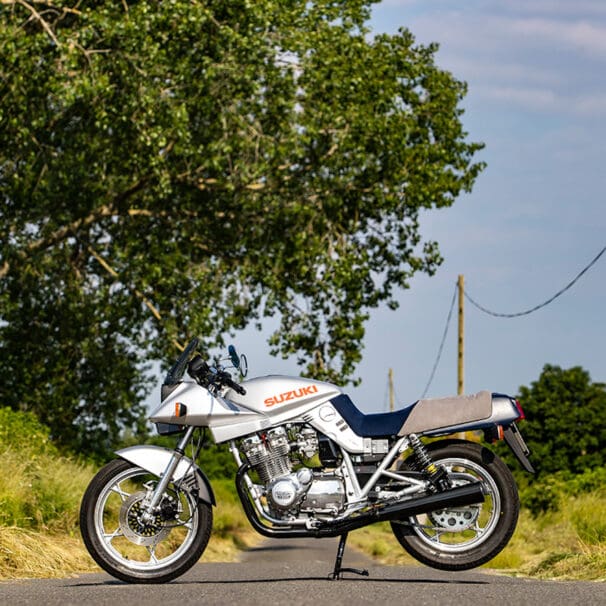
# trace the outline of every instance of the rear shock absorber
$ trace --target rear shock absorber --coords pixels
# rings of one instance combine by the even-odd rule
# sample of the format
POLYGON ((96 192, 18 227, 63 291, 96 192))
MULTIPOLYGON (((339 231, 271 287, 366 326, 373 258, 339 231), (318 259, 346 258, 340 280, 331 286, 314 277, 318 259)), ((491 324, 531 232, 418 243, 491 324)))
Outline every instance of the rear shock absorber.
POLYGON ((434 489, 438 491, 445 490, 451 487, 451 483, 444 467, 436 465, 431 459, 424 445, 416 434, 410 434, 409 439, 415 455, 418 467, 427 477, 434 489))

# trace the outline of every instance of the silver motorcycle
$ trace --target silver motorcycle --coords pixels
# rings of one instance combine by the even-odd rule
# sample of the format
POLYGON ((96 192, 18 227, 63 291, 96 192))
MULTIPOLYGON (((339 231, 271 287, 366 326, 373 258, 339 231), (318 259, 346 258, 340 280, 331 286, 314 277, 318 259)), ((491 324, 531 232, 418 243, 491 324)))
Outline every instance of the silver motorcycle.
POLYGON ((343 572, 368 573, 341 567, 348 532, 377 522, 389 521, 395 538, 408 553, 424 564, 443 570, 463 570, 476 567, 495 557, 505 547, 515 530, 519 509, 518 491, 510 470, 489 448, 477 442, 452 438, 453 434, 473 432, 489 443, 504 439, 526 471, 533 472, 528 450, 516 424, 524 415, 519 403, 511 397, 484 391, 474 395, 420 400, 396 412, 364 415, 338 386, 325 382, 290 376, 266 376, 245 380, 247 361, 230 345, 228 358, 211 366, 197 351, 198 339, 192 340, 170 370, 162 387, 161 404, 150 415, 160 434, 180 434, 175 450, 148 445, 126 448, 96 474, 83 497, 79 523, 85 544, 94 560, 110 574, 123 581, 141 583, 165 583, 183 574, 200 559, 210 538, 215 500, 211 484, 196 462, 207 428, 217 444, 227 443, 239 469, 234 482, 246 516, 260 535, 279 538, 341 537, 331 578, 340 578, 343 572), (234 381, 227 369, 239 370, 241 383, 234 381))

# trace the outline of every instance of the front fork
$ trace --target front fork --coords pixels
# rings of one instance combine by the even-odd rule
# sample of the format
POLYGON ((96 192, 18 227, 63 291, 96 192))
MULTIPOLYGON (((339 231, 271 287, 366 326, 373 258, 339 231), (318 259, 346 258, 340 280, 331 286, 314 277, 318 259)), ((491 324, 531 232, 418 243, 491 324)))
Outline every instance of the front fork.
POLYGON ((155 517, 154 513, 161 500, 164 493, 169 484, 178 465, 185 454, 185 449, 191 440, 196 426, 189 426, 181 439, 177 445, 164 471, 160 476, 160 479, 150 497, 148 502, 144 504, 144 511, 141 517, 143 522, 152 523, 155 517))

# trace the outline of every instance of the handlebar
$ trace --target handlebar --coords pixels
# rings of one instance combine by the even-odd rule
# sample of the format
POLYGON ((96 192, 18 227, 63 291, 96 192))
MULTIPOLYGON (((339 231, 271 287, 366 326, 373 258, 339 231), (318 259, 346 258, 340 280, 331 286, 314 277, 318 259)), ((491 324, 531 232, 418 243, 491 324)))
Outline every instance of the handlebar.
POLYGON ((223 371, 218 374, 219 383, 234 390, 237 393, 241 395, 246 395, 246 389, 231 379, 231 376, 226 372, 223 371))
POLYGON ((229 387, 241 395, 246 395, 246 389, 234 381, 232 379, 230 374, 222 369, 218 370, 210 367, 203 359, 200 355, 196 355, 188 364, 188 373, 201 385, 207 388, 211 386, 219 387, 229 387))
MULTIPOLYGON (((222 369, 217 370, 211 369, 199 354, 192 357, 193 353, 199 344, 199 338, 193 338, 183 351, 175 363, 169 371, 164 381, 164 385, 175 385, 181 381, 186 368, 191 376, 200 384, 205 387, 213 385, 216 387, 228 387, 234 390, 237 394, 246 395, 246 389, 234 381, 232 379, 230 374, 222 369)), ((232 352, 230 349, 230 356, 233 357, 232 352)), ((232 347, 234 355, 236 350, 232 347)))

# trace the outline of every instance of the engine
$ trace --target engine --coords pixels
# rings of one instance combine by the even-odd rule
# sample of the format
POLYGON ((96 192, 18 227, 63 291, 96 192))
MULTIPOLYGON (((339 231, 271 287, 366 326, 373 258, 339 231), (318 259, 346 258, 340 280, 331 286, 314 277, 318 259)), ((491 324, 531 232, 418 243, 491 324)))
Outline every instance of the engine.
POLYGON ((326 462, 321 455, 321 445, 317 432, 311 427, 303 425, 295 425, 288 428, 278 427, 261 434, 255 434, 243 439, 240 446, 252 468, 256 471, 263 486, 270 512, 273 516, 281 518, 301 514, 322 514, 335 515, 344 509, 345 493, 343 479, 335 473, 327 473, 315 470, 326 462))

